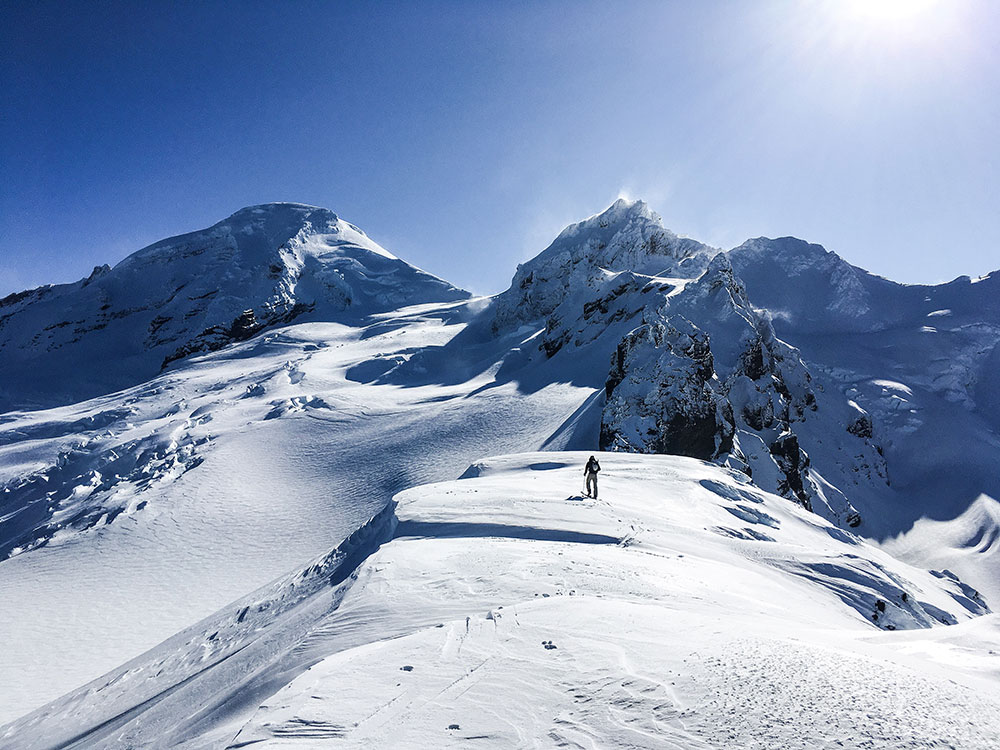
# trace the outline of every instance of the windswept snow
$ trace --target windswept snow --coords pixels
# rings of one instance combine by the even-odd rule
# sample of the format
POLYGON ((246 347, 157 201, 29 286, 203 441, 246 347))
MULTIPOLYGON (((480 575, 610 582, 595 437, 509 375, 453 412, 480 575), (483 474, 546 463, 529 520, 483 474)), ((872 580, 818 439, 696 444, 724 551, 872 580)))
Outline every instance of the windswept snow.
POLYGON ((461 479, 409 489, 340 548, 212 616, 120 669, 0 731, 0 737, 20 747, 114 747, 123 740, 136 747, 320 747, 333 738, 366 747, 522 746, 745 747, 993 747, 1000 727, 995 671, 955 655, 990 642, 993 631, 966 627, 987 609, 964 597, 959 583, 904 564, 786 500, 760 491, 726 470, 687 458, 602 454, 601 500, 590 500, 577 492, 587 454, 547 452, 480 460, 461 479), (900 631, 927 628, 932 635, 913 638, 900 631), (942 637, 933 635, 945 622, 958 622, 942 637))

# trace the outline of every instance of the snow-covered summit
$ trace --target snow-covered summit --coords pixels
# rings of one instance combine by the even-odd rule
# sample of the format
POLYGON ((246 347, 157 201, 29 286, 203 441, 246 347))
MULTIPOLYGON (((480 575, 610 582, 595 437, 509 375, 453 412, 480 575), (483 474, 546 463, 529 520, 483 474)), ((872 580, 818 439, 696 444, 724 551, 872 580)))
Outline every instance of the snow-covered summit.
POLYGON ((680 237, 663 227, 661 218, 643 202, 620 199, 603 212, 564 229, 550 245, 533 259, 518 266, 509 289, 497 297, 494 307, 494 328, 500 330, 546 317, 570 297, 589 294, 602 286, 614 275, 626 272, 648 277, 697 277, 717 250, 694 240, 680 237))
POLYGON ((300 319, 358 321, 371 314, 414 304, 465 299, 469 294, 393 256, 357 228, 326 209, 291 203, 275 203, 245 208, 209 228, 160 241, 134 253, 112 268, 98 267, 89 278, 71 284, 43 287, 0 299, 0 408, 67 403, 144 381, 171 362, 197 352, 210 351, 274 325, 300 319))
POLYGON ((797 328, 804 331, 871 332, 906 324, 939 310, 965 313, 977 320, 1000 321, 1000 273, 989 274, 975 281, 964 275, 949 283, 934 285, 906 285, 878 276, 849 263, 835 253, 820 246, 792 237, 772 239, 761 237, 749 240, 728 253, 736 271, 744 281, 757 305, 770 309, 779 318, 793 321, 797 328))
POLYGON ((648 204, 641 200, 632 200, 620 198, 602 212, 581 221, 568 225, 558 236, 553 244, 558 244, 561 240, 565 240, 596 229, 603 229, 613 227, 615 231, 623 224, 634 222, 662 225, 662 220, 660 216, 649 208, 648 204))
POLYGON ((209 228, 162 240, 132 254, 118 264, 116 268, 128 267, 150 262, 168 260, 174 257, 187 242, 202 243, 206 236, 231 237, 239 254, 249 261, 255 256, 262 262, 267 260, 270 251, 299 236, 314 234, 326 236, 333 235, 388 258, 396 257, 373 241, 359 228, 341 219, 331 210, 299 203, 277 202, 243 208, 209 228))

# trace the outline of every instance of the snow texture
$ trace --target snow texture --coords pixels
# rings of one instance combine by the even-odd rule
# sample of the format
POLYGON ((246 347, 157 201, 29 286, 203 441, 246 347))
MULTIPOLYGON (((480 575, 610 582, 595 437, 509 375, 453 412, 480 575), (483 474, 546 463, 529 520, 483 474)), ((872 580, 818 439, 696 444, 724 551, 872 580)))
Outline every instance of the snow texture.
POLYGON ((986 631, 978 625, 987 609, 965 599, 957 582, 908 566, 786 500, 755 489, 737 474, 690 458, 603 454, 603 500, 590 500, 566 491, 578 481, 587 454, 548 452, 479 461, 467 478, 409 489, 331 552, 208 618, 111 674, 8 726, 1 736, 18 747, 80 746, 227 747, 319 747, 334 738, 353 746, 462 746, 474 739, 487 746, 573 743, 593 746, 680 747, 924 747, 942 744, 972 748, 992 747, 1000 722, 1000 701, 987 689, 1000 673, 997 655, 978 663, 961 658, 997 629, 994 614, 986 631))
POLYGON ((331 212, 295 203, 246 208, 212 228, 155 244, 75 284, 40 288, 0 299, 0 641, 10 645, 0 669, 0 748, 420 746, 717 747, 995 747, 1000 736, 1000 626, 989 608, 1000 600, 1000 380, 1000 273, 931 287, 903 286, 851 266, 822 248, 793 239, 756 239, 726 253, 671 233, 643 202, 618 201, 605 212, 567 228, 541 255, 518 268, 509 291, 479 300, 401 261, 331 212), (585 458, 603 447, 600 501, 581 496, 585 458))

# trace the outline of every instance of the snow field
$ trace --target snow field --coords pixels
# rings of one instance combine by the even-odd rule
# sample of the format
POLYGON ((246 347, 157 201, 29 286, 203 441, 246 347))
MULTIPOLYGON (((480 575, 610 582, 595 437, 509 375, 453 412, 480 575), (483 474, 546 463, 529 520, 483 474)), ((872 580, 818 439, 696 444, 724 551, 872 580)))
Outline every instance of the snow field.
MULTIPOLYGON (((539 454, 503 458, 472 467, 465 480, 413 489, 399 496, 397 537, 370 558, 324 630, 334 650, 338 618, 361 607, 374 628, 366 644, 333 653, 266 702, 230 746, 319 748, 334 737, 353 747, 462 747, 472 742, 497 747, 991 747, 1000 733, 1000 700, 976 692, 996 685, 996 676, 961 668, 930 638, 921 639, 921 657, 901 656, 889 632, 872 642, 873 629, 842 596, 849 590, 863 597, 867 583, 846 578, 836 584, 805 582, 781 561, 809 546, 815 556, 856 566, 862 560, 884 570, 886 588, 906 576, 913 594, 948 605, 957 617, 968 618, 950 590, 936 590, 935 577, 895 562, 864 544, 827 535, 828 525, 782 499, 761 495, 776 541, 744 541, 705 524, 721 521, 732 506, 715 490, 746 491, 726 473, 691 460, 644 456, 603 455, 605 501, 586 500, 573 493, 586 454, 539 454), (414 622, 413 633, 399 638, 405 620, 414 622), (439 614, 441 622, 425 625, 428 613, 439 614)), ((982 654, 983 638, 968 643, 982 654)))
MULTIPOLYGON (((0 459, 15 455, 18 466, 33 465, 42 488, 56 481, 59 489, 89 483, 94 470, 104 471, 108 489, 74 500, 95 522, 60 528, 45 539, 45 545, 0 563, 0 642, 17 644, 0 663, 0 687, 0 723, 12 720, 127 661, 235 599, 330 549, 386 504, 395 492, 413 484, 456 476, 472 461, 493 451, 537 449, 592 392, 561 384, 524 397, 512 383, 466 398, 491 379, 490 372, 457 386, 373 387, 345 378, 347 370, 380 354, 405 357, 418 348, 444 343, 461 327, 451 319, 455 306, 431 305, 379 316, 368 329, 328 323, 304 324, 271 332, 212 354, 194 358, 145 385, 74 407, 8 415, 0 459), (161 464, 193 442, 199 462, 186 472, 172 471, 143 483, 149 471, 121 476, 105 469, 113 452, 135 458, 133 445, 155 444, 161 464), (125 407, 129 414, 95 429, 89 417, 125 407), (60 460, 59 451, 70 451, 70 463, 60 460)), ((52 498, 40 491, 42 505, 52 498)))

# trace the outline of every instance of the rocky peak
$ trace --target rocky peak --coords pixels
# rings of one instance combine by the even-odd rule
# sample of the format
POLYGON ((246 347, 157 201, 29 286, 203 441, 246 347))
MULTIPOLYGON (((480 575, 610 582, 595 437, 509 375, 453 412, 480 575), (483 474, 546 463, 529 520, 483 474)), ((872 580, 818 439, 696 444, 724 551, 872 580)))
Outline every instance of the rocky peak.
POLYGON ((660 217, 643 202, 620 199, 602 213, 566 227, 548 247, 533 259, 519 266, 508 290, 497 297, 494 306, 494 330, 501 330, 545 319, 566 301, 578 296, 589 297, 613 275, 626 272, 648 277, 697 277, 707 266, 710 258, 719 251, 706 245, 677 235, 663 227, 660 217))

